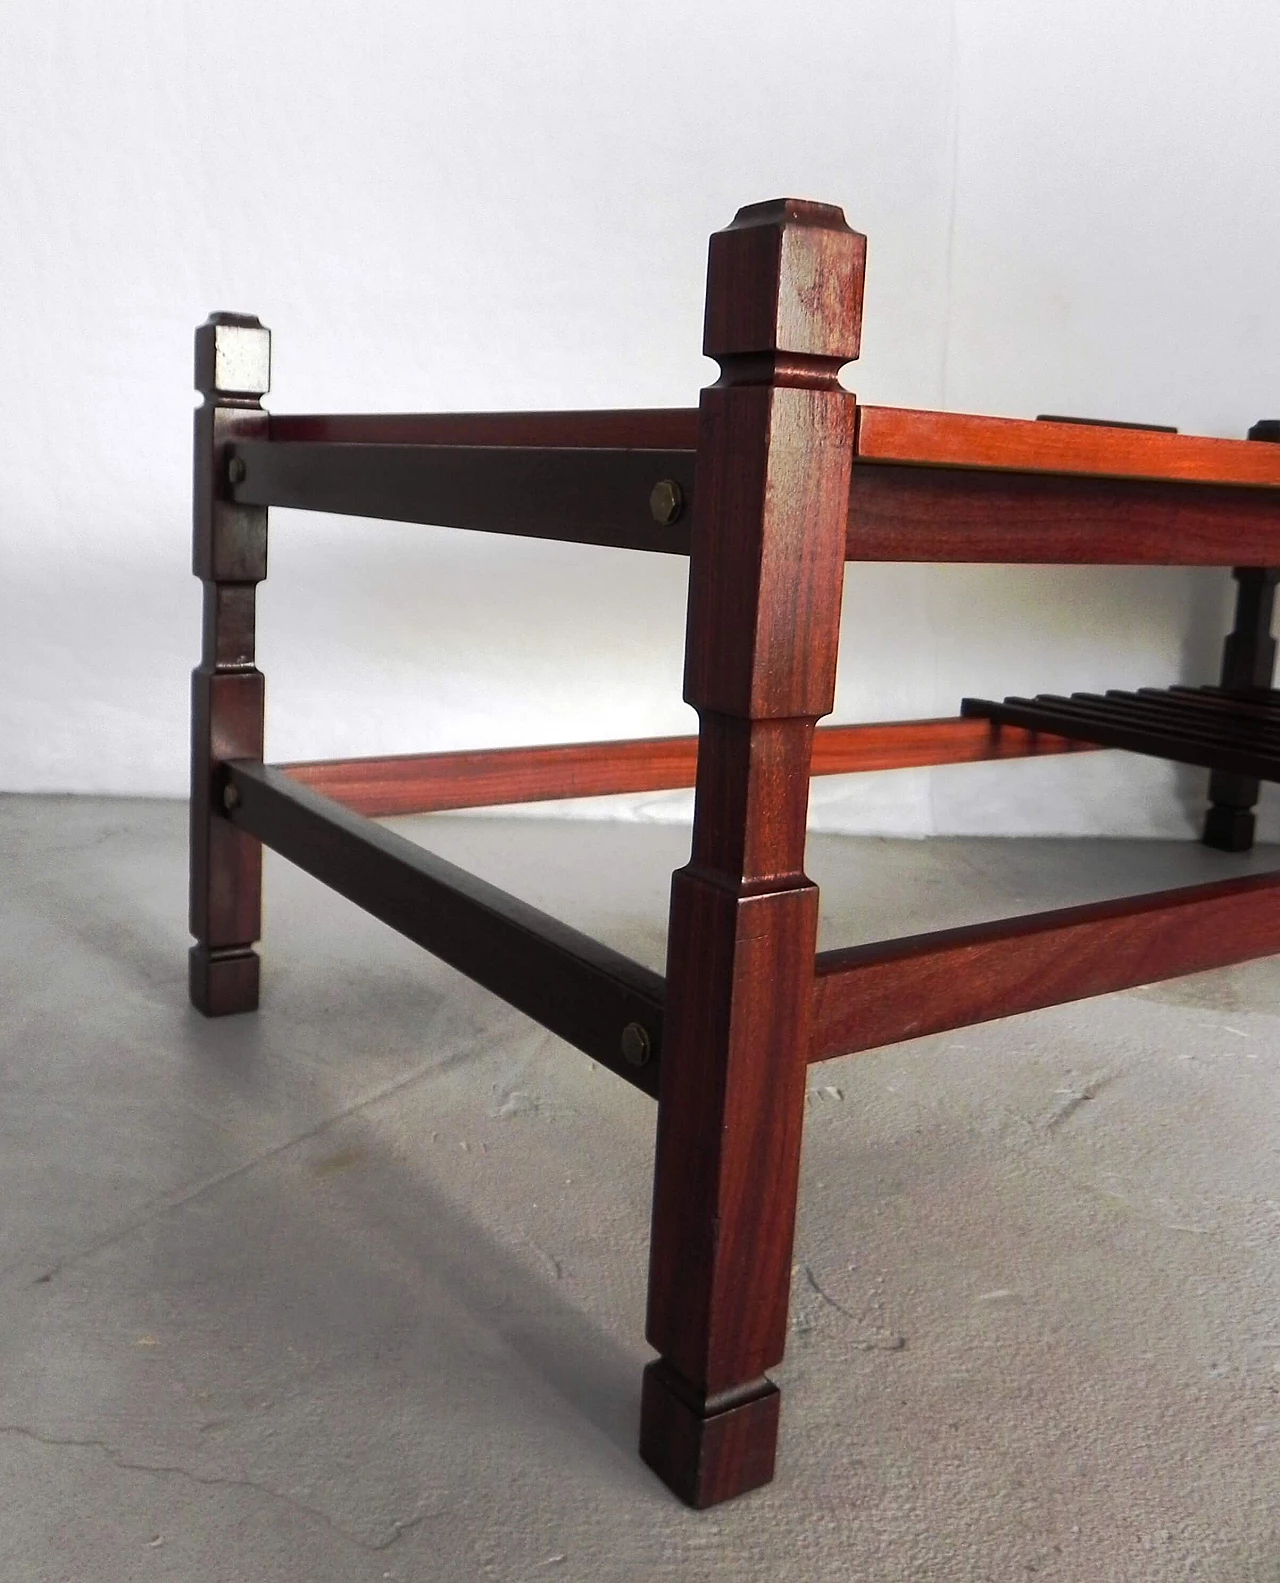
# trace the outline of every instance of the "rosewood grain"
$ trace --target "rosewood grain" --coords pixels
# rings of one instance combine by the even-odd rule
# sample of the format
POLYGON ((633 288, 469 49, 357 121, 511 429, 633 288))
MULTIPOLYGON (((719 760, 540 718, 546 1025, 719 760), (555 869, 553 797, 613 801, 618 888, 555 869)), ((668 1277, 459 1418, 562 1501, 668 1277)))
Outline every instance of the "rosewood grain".
POLYGON ((787 200, 743 210, 710 247, 704 351, 721 364, 721 379, 703 394, 700 411, 684 693, 700 714, 692 861, 673 877, 667 965, 666 1051, 659 1102, 647 1333, 662 1359, 645 1370, 640 1454, 690 1505, 705 1506, 765 1482, 772 1474, 779 1405, 765 1373, 784 1353, 816 935, 817 891, 802 871, 813 724, 832 707, 855 404, 837 380, 841 365, 857 355, 865 243, 833 208, 787 200))
POLYGON ((228 764, 227 781, 236 794, 227 817, 237 830, 252 835, 379 919, 495 993, 642 1090, 656 1097, 662 1040, 664 986, 660 976, 554 918, 259 762, 228 764), (640 1066, 624 1055, 623 1032, 631 1025, 645 1029, 648 1059, 640 1066))
POLYGON ((265 681, 254 665, 256 584, 266 576, 267 512, 231 501, 225 487, 225 462, 230 445, 266 434, 267 419, 259 401, 269 388, 270 335, 255 317, 217 312, 195 333, 196 387, 205 397, 194 418, 194 572, 204 582, 203 656, 192 677, 192 759, 190 815, 190 929, 196 941, 189 958, 189 994, 194 1005, 208 1017, 254 1010, 259 1000, 259 960, 252 947, 260 932, 261 854, 259 843, 218 816, 222 764, 229 758, 262 758, 265 681))
MULTIPOLYGON (((682 737, 466 751, 283 764, 276 767, 357 812, 376 817, 569 798, 687 788, 695 783, 698 738, 682 737)), ((814 735, 809 773, 815 776, 1003 759, 1092 750, 1094 745, 959 717, 819 728, 814 735)))
POLYGON ((1029 473, 891 464, 866 465, 860 460, 853 472, 846 555, 850 560, 928 562, 1159 565, 1231 565, 1246 552, 1268 562, 1280 560, 1280 490, 1029 473))
POLYGON ((816 961, 811 1062, 1002 1017, 1280 952, 1280 873, 1270 873, 986 923, 820 954, 816 961))

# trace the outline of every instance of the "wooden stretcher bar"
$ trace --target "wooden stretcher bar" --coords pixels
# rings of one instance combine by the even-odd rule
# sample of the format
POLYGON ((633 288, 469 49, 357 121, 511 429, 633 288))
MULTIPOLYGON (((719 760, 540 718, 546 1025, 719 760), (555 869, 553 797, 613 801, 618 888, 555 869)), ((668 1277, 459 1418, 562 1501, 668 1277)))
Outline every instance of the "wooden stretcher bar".
POLYGON ((227 449, 229 494, 238 505, 282 507, 683 555, 690 553, 687 502, 693 497, 693 452, 591 447, 560 447, 289 442, 264 440, 239 443, 227 449), (654 504, 656 490, 666 490, 661 509, 654 504))
POLYGON ((495 993, 626 1080, 656 1098, 663 999, 662 977, 515 897, 259 762, 231 762, 226 765, 225 815, 235 828, 250 834, 367 911, 495 993))
MULTIPOLYGON (((686 788, 695 785, 698 738, 674 737, 291 763, 275 766, 292 778, 365 815, 377 817, 561 799, 686 788)), ((1092 750, 1092 745, 1054 735, 957 717, 819 728, 815 733, 811 774, 826 775, 975 762, 1092 750)))
POLYGON ((809 1059, 816 1061, 1280 952, 1280 873, 1268 873, 973 925, 819 954, 816 961, 813 1033, 809 1059))

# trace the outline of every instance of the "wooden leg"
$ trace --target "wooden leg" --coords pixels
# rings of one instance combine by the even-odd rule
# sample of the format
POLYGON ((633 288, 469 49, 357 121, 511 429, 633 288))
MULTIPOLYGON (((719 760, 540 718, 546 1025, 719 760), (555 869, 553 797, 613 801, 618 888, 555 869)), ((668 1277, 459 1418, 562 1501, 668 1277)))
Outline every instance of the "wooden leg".
POLYGON ((193 675, 192 733, 190 929, 196 941, 190 952, 189 998, 204 1015, 218 1016, 256 1009, 259 990, 259 961, 253 946, 260 932, 261 846, 222 817, 225 788, 219 767, 230 759, 263 757, 264 680, 254 666, 256 584, 266 575, 266 508, 238 505, 228 498, 223 473, 224 451, 231 441, 266 438, 268 420, 259 402, 269 387, 270 333, 253 317, 216 313, 196 334, 196 384, 205 399, 195 418, 194 570, 204 583, 203 656, 193 675))
POLYGON ((705 351, 722 364, 721 380, 702 394, 684 695, 700 712, 700 731, 692 858, 673 878, 662 1079, 660 1091, 647 1335, 662 1356, 644 1374, 640 1454, 683 1500, 702 1508, 768 1482, 773 1472, 780 1402, 766 1371, 782 1358, 785 1340, 816 946, 817 890, 802 872, 814 721, 832 708, 855 403, 837 382, 840 365, 857 355, 865 242, 826 206, 784 200, 747 209, 710 246, 705 351))
MULTIPOLYGON (((1277 647, 1271 629, 1276 582, 1280 577, 1280 568, 1236 567, 1233 574, 1238 584, 1234 629, 1225 641, 1220 685, 1232 689, 1268 688, 1272 685, 1277 647)), ((1253 845, 1255 822, 1254 808, 1261 788, 1257 779, 1217 769, 1211 773, 1209 785, 1210 804, 1202 838, 1206 845, 1226 851, 1246 851, 1253 845)), ((1259 439, 1256 430, 1265 426, 1257 424, 1249 437, 1259 439)), ((1276 435, 1280 439, 1280 423, 1276 435)))

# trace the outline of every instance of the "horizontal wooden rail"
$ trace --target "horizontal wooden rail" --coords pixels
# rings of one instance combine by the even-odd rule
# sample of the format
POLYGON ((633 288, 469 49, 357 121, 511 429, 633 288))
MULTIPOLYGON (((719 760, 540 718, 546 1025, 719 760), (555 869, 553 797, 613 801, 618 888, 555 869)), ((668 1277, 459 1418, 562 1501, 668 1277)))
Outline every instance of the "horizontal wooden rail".
POLYGON ((697 441, 697 408, 563 411, 489 412, 450 414, 332 414, 270 415, 269 437, 273 441, 430 445, 681 450, 694 451, 697 441))
POLYGON ((817 957, 811 1061, 818 1061, 989 1020, 1280 952, 1280 872, 1175 889, 822 953, 817 957))
POLYGON ((244 442, 228 448, 226 476, 231 497, 241 504, 276 506, 684 555, 689 553, 689 509, 693 486, 694 454, 688 451, 307 442, 244 442), (668 487, 655 515, 653 491, 665 483, 668 487))
MULTIPOLYGON (((860 409, 846 554, 852 560, 1070 564, 1254 565, 1280 562, 1280 446, 1063 421, 1029 421, 864 406, 860 409)), ((241 444, 227 458, 246 475, 228 488, 239 501, 688 555, 698 427, 695 408, 586 412, 272 416, 269 440, 241 444), (661 479, 676 483, 684 504, 678 516, 655 521, 649 495, 661 479)))
POLYGON ((1050 418, 1024 420, 921 410, 864 406, 858 410, 857 455, 863 463, 895 463, 919 466, 1059 474, 1280 489, 1280 451, 1241 440, 1184 435, 1147 426, 1113 425, 1050 418))
MULTIPOLYGON (((1280 490, 1186 482, 1164 482, 886 463, 865 465, 859 460, 852 470, 846 558, 866 561, 1150 565, 1264 565, 1280 563, 1280 490)), ((1253 444, 1247 449, 1280 453, 1280 448, 1253 444)))
POLYGON ((475 980, 643 1091, 656 1098, 665 984, 660 976, 533 907, 326 798, 270 766, 240 760, 226 765, 230 820, 385 923, 475 980), (624 1032, 629 1030, 626 1043, 633 1056, 649 1051, 645 1064, 635 1064, 624 1055, 624 1032))
MULTIPOLYGON (((578 797, 655 791, 693 786, 696 772, 697 738, 692 736, 535 747, 522 747, 284 764, 276 768, 365 816, 385 816, 578 797)), ((1090 750, 1090 745, 1050 735, 959 718, 824 727, 815 732, 812 774, 823 775, 1001 759, 1090 750)))
MULTIPOLYGON (((1280 487, 1280 459, 1239 440, 1183 435, 1160 427, 1053 418, 1026 420, 867 405, 859 408, 856 453, 863 462, 1242 485, 1280 487)), ((272 441, 682 450, 697 448, 697 408, 416 414, 271 414, 269 434, 272 441)))

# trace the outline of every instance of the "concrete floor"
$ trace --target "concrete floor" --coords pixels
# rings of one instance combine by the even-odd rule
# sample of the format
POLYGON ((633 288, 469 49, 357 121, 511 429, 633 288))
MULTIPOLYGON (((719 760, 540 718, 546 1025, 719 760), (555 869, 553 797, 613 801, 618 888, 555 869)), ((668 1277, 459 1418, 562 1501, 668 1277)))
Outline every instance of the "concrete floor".
MULTIPOLYGON (((283 863, 270 860, 262 1013, 208 1024, 185 1005, 185 811, 175 804, 7 797, 0 814, 0 1577, 14 1583, 611 1579, 926 1580, 1280 1580, 1280 976, 1268 961, 813 1067, 780 1462, 773 1487, 702 1516, 683 1510, 635 1458, 653 1113, 650 1102, 283 863)), ((1087 899, 1250 866, 1188 845, 969 841, 898 843, 830 837, 813 839, 810 869, 824 886, 824 944, 1087 899)), ((440 817, 401 824, 436 848, 660 967, 667 874, 688 840, 671 827, 440 817)))

